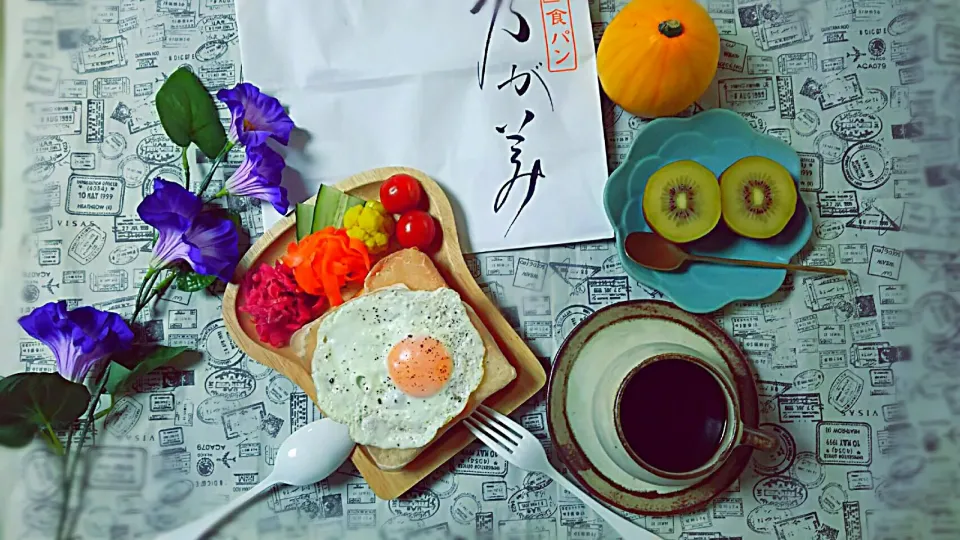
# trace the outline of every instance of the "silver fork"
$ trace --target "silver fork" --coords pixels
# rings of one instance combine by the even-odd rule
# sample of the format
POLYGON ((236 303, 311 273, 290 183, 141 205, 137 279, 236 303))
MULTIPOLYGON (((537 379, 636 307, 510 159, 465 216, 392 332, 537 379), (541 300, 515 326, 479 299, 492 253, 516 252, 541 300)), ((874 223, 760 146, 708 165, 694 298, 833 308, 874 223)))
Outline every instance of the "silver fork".
POLYGON ((575 495, 609 524, 623 539, 663 540, 659 536, 644 529, 613 512, 584 492, 558 472, 549 462, 545 452, 539 441, 528 431, 504 415, 484 405, 480 405, 476 411, 464 421, 469 430, 480 440, 510 463, 521 469, 544 473, 568 491, 575 495))

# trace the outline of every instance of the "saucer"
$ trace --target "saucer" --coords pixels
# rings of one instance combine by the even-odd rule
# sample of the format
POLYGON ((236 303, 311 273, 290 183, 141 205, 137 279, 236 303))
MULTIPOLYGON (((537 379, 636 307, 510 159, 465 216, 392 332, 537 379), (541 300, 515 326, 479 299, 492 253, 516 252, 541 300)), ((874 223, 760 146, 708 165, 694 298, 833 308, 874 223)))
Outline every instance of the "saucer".
POLYGON ((739 446, 723 466, 700 482, 690 486, 666 486, 651 484, 631 476, 611 458, 601 441, 611 439, 594 431, 594 407, 602 400, 594 396, 603 376, 624 351, 665 342, 696 351, 700 357, 713 363, 734 381, 740 403, 742 418, 746 426, 756 428, 759 421, 759 407, 752 369, 743 353, 727 334, 706 317, 690 314, 665 301, 639 300, 611 304, 586 317, 563 342, 553 363, 548 386, 548 424, 551 437, 560 458, 579 483, 596 498, 627 511, 647 515, 661 515, 688 512, 701 507, 726 490, 745 470, 753 451, 750 447, 739 446))
MULTIPOLYGON (((779 163, 789 171, 795 182, 799 182, 801 167, 800 157, 791 147, 779 139, 757 132, 738 114, 724 109, 712 109, 687 118, 660 118, 651 122, 638 132, 626 158, 607 180, 603 196, 606 213, 615 231, 617 249, 625 272, 632 278, 661 292, 684 310, 696 313, 712 312, 736 300, 758 300, 773 294, 782 284, 786 275, 785 270, 702 263, 693 263, 678 271, 662 272, 642 267, 625 254, 623 245, 627 234, 636 231, 650 231, 641 209, 642 197, 648 178, 664 165, 681 160, 694 160, 718 176, 738 159, 754 155, 763 156, 779 163)), ((695 254, 747 260, 787 263, 804 247, 812 234, 812 217, 798 196, 796 212, 784 230, 772 238, 764 240, 751 239, 734 234, 722 221, 709 235, 684 246, 695 254)))

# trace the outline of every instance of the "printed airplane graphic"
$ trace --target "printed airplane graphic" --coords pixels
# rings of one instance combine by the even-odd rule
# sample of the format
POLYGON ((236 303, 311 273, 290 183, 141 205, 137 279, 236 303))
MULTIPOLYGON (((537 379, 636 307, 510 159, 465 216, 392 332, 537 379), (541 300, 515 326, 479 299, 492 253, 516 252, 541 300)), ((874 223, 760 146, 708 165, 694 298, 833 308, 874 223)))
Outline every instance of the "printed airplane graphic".
POLYGON ((51 278, 46 285, 43 285, 44 288, 48 290, 51 295, 55 294, 53 289, 55 288, 59 288, 61 284, 53 282, 55 281, 51 278))
POLYGON ((230 463, 234 463, 237 461, 237 457, 230 457, 230 451, 226 451, 222 457, 218 459, 221 463, 229 469, 231 468, 230 463))

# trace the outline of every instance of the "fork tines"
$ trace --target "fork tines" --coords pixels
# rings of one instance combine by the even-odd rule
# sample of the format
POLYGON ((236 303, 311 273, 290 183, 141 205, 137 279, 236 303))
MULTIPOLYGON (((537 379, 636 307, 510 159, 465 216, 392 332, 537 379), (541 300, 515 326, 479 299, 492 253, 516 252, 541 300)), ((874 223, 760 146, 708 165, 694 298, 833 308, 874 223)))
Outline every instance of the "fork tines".
POLYGON ((474 435, 488 446, 495 449, 499 448, 508 453, 512 454, 524 436, 505 422, 513 422, 498 412, 482 405, 469 417, 464 420, 468 428, 474 435))
POLYGON ((508 417, 492 408, 481 404, 476 411, 480 413, 485 413, 488 418, 492 421, 496 421, 500 425, 508 430, 518 439, 522 439, 526 436, 524 434, 526 430, 508 417))
POLYGON ((464 423, 474 436, 481 441, 487 446, 499 452, 502 452, 508 454, 512 453, 512 449, 506 446, 488 434, 482 426, 470 417, 464 419, 464 423))

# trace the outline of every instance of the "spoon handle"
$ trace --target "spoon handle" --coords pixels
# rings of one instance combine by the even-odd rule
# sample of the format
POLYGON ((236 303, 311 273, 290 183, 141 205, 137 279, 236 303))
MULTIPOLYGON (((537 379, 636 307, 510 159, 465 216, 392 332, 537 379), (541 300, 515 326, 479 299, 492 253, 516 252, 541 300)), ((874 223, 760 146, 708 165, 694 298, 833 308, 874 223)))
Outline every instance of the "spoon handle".
POLYGON ((205 533, 213 528, 226 517, 277 483, 272 477, 268 477, 247 491, 237 498, 208 514, 176 529, 157 536, 155 540, 196 540, 202 537, 205 533))
POLYGON ((708 256, 688 254, 688 259, 692 261, 705 262, 753 267, 770 268, 821 273, 837 275, 847 275, 847 271, 843 269, 802 265, 760 261, 733 259, 708 256))

